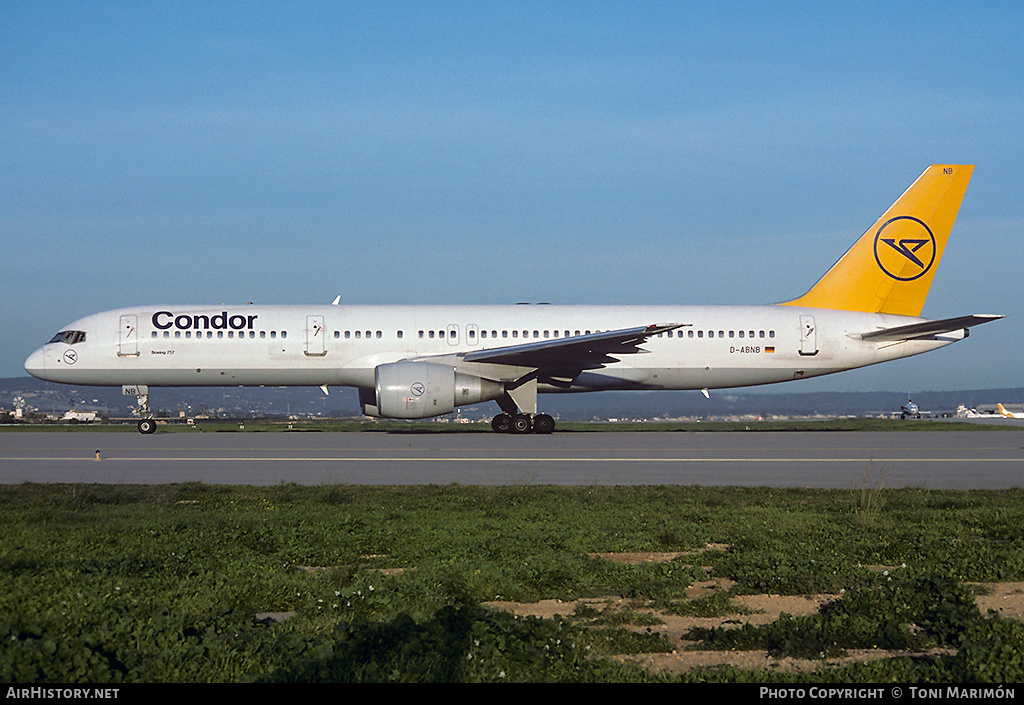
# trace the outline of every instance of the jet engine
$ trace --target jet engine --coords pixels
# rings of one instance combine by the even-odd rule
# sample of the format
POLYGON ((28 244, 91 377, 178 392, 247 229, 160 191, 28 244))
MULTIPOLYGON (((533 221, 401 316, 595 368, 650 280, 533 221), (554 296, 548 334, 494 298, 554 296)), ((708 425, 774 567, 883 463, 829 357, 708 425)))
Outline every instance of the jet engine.
POLYGON ((430 362, 412 361, 400 361, 380 365, 375 368, 375 389, 360 389, 360 401, 363 413, 368 416, 391 418, 426 418, 450 413, 458 406, 496 399, 503 393, 503 386, 495 381, 458 372, 453 366, 430 362))

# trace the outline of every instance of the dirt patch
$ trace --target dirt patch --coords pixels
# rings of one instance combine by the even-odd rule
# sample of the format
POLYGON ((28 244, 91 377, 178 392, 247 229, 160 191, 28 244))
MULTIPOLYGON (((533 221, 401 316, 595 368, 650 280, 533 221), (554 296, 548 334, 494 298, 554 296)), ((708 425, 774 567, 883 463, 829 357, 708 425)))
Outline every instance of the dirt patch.
POLYGON ((1024 620, 1024 583, 1017 582, 1013 583, 979 584, 968 584, 973 589, 979 594, 976 600, 980 610, 984 614, 991 610, 996 612, 1004 617, 1020 620, 1024 620))
MULTIPOLYGON (((698 667, 726 665, 744 669, 758 668, 794 672, 812 672, 821 668, 862 661, 900 656, 902 652, 873 650, 849 651, 846 657, 826 660, 774 659, 765 651, 729 652, 684 650, 688 643, 681 639, 691 628, 767 624, 776 620, 784 613, 794 616, 814 614, 825 604, 838 599, 836 595, 791 596, 777 595, 748 595, 731 598, 735 610, 718 617, 692 617, 660 613, 637 601, 611 597, 586 599, 567 602, 556 600, 543 600, 537 603, 489 602, 487 606, 525 616, 552 618, 556 616, 571 617, 581 605, 609 615, 628 611, 649 614, 661 622, 654 626, 642 625, 625 627, 644 631, 649 628, 664 634, 671 644, 679 644, 680 648, 671 652, 623 656, 618 658, 639 663, 652 671, 677 673, 698 667)), ((969 586, 978 593, 977 601, 980 611, 985 615, 990 609, 1007 618, 1024 620, 1024 583, 999 583, 995 584, 973 584, 969 586)), ((609 560, 625 563, 668 562, 686 553, 616 553, 594 555, 609 560)), ((687 597, 698 598, 728 589, 732 583, 722 580, 709 580, 691 585, 687 597)), ((935 650, 934 654, 951 653, 947 650, 935 650)))

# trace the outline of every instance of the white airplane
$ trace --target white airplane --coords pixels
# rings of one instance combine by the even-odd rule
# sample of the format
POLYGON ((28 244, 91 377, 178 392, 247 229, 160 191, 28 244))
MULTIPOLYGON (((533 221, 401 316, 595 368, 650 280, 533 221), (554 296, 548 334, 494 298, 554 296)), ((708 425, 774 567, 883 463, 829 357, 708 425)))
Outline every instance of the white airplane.
POLYGON ((908 417, 920 419, 922 417, 922 413, 918 405, 911 400, 908 399, 908 404, 901 406, 901 419, 905 419, 908 417))
POLYGON ((742 306, 342 306, 337 303, 322 306, 205 306, 161 305, 120 309, 92 315, 69 324, 26 359, 26 371, 41 379, 70 384, 121 386, 124 393, 138 395, 141 433, 156 430, 148 408, 149 387, 206 386, 321 386, 356 386, 364 415, 411 420, 447 414, 460 406, 495 400, 502 412, 491 421, 495 432, 550 433, 556 424, 550 415, 538 412, 538 393, 614 390, 702 390, 759 385, 816 377, 930 351, 968 337, 970 327, 1003 317, 996 315, 969 315, 939 320, 920 318, 924 302, 974 168, 967 165, 936 165, 927 169, 805 296, 781 304, 742 306))
POLYGON ((1024 413, 1016 413, 1006 410, 1002 404, 1000 403, 997 404, 998 414, 1006 418, 1024 419, 1024 413))

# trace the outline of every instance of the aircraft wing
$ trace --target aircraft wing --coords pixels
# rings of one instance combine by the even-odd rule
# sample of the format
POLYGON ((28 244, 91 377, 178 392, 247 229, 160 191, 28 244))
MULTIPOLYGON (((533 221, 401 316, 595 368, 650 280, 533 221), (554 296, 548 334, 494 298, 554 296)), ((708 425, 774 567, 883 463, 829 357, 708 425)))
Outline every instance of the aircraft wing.
POLYGON ((900 341, 931 337, 937 335, 967 328, 1003 318, 1003 315, 981 314, 974 314, 958 317, 924 322, 866 332, 857 336, 863 340, 886 341, 900 341))
POLYGON ((618 361, 618 356, 647 352, 639 346, 656 334, 679 328, 685 324, 655 324, 646 326, 595 333, 565 338, 552 339, 497 348, 484 349, 468 352, 463 357, 464 361, 507 365, 550 370, 573 370, 596 369, 618 361))

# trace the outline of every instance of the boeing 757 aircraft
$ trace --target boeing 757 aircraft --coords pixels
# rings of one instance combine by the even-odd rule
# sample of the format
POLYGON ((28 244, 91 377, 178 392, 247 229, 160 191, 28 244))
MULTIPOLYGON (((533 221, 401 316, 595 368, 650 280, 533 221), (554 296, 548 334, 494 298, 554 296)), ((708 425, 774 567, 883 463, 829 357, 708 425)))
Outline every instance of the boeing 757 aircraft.
POLYGON ((91 315, 68 325, 26 359, 26 371, 41 379, 70 384, 122 386, 124 393, 138 395, 141 433, 156 430, 148 408, 149 387, 198 386, 321 386, 356 386, 363 414, 375 417, 414 419, 445 415, 460 406, 495 400, 502 411, 491 422, 497 432, 551 433, 555 424, 550 414, 538 413, 538 393, 613 390, 701 390, 769 384, 824 375, 927 352, 966 338, 970 327, 1002 317, 997 315, 967 315, 935 321, 919 317, 973 170, 970 165, 935 165, 927 169, 910 187, 804 296, 781 304, 743 306, 579 306, 535 305, 497 306, 342 306, 335 303, 321 306, 209 306, 163 305, 128 308, 91 315))

